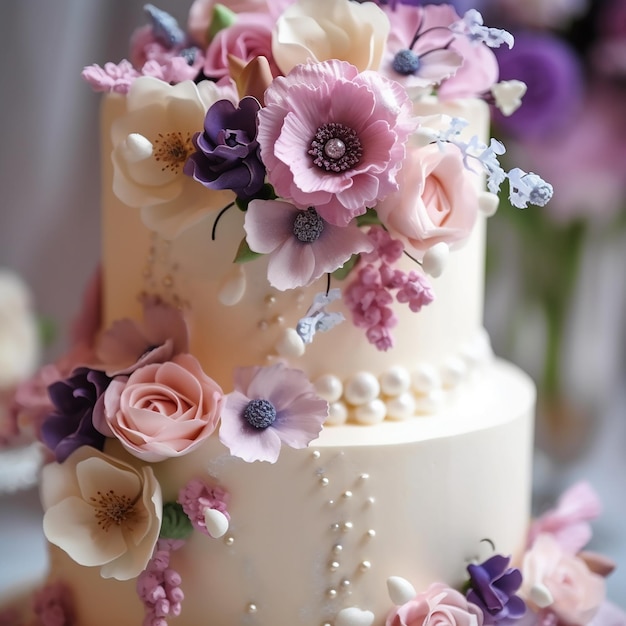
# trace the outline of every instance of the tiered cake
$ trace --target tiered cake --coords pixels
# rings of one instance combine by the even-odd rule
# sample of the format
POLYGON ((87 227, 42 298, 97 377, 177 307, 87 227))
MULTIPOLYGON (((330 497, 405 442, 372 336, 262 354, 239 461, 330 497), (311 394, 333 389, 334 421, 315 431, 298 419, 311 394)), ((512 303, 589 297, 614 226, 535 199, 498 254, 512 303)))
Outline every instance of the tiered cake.
MULTIPOLYGON (((322 0, 254 4, 238 12, 198 0, 193 4, 187 36, 171 17, 147 5, 151 24, 134 35, 131 63, 86 68, 85 77, 106 94, 102 110, 104 244, 102 273, 103 331, 79 349, 49 393, 54 406, 41 431, 56 458, 43 471, 44 530, 52 545, 49 585, 38 601, 38 615, 65 613, 67 622, 84 626, 164 624, 227 626, 426 624, 435 613, 467 616, 454 624, 485 624, 524 615, 519 567, 526 547, 529 512, 534 389, 526 375, 492 356, 482 322, 485 220, 497 207, 496 191, 507 177, 514 205, 545 204, 552 190, 537 175, 500 167, 501 144, 488 140, 489 101, 511 109, 524 87, 498 84, 492 46, 512 43, 509 33, 484 27, 477 11, 460 17, 449 7, 322 0)), ((525 598, 534 609, 548 608, 546 587, 534 585, 525 598)))

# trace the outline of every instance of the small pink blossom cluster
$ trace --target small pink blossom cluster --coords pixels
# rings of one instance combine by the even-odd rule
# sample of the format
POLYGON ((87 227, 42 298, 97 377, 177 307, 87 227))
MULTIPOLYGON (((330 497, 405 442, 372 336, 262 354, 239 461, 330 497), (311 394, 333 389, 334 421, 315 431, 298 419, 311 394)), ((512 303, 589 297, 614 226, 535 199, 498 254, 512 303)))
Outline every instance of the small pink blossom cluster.
POLYGON ((179 573, 169 567, 171 552, 184 544, 183 540, 158 540, 153 555, 146 568, 139 576, 137 580, 137 592, 145 608, 145 614, 142 626, 167 626, 167 617, 180 615, 184 596, 180 587, 181 577, 179 573))
POLYGON ((210 536, 207 530, 204 512, 207 508, 217 510, 224 514, 229 521, 231 519, 227 510, 228 493, 218 487, 212 487, 207 485, 199 479, 193 479, 180 490, 178 501, 181 505, 185 513, 189 518, 194 528, 205 535, 210 536))
POLYGON ((35 623, 38 626, 73 626, 75 623, 74 613, 72 608, 71 593, 69 589, 61 583, 57 582, 46 585, 36 593, 33 602, 33 610, 38 619, 35 623))
POLYGON ((412 270, 407 273, 393 266, 402 256, 404 248, 402 242, 393 238, 381 227, 373 227, 367 234, 374 246, 374 251, 362 255, 362 259, 366 264, 358 270, 355 278, 344 292, 344 300, 352 314, 354 324, 360 328, 365 328, 368 341, 384 352, 393 346, 393 338, 389 330, 397 324, 397 319, 390 305, 394 302, 393 290, 398 303, 407 303, 412 312, 418 312, 424 306, 433 301, 434 295, 428 280, 424 275, 412 270))

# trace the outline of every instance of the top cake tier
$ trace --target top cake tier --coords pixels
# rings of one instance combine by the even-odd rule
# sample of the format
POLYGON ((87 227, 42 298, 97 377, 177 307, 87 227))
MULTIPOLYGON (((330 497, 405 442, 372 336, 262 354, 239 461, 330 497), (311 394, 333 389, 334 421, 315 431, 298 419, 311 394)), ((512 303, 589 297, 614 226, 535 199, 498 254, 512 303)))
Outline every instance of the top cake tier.
MULTIPOLYGON (((324 275, 307 286, 282 291, 268 283, 268 255, 243 264, 233 262, 243 236, 245 213, 234 206, 219 215, 219 209, 207 213, 206 217, 170 241, 145 227, 140 212, 125 205, 114 193, 115 182, 111 158, 121 121, 129 117, 126 97, 111 95, 104 99, 102 114, 104 253, 104 287, 105 327, 124 317, 142 318, 141 295, 154 294, 185 309, 190 324, 191 352, 198 357, 204 368, 224 389, 232 389, 232 374, 235 367, 267 364, 279 359, 304 371, 313 382, 323 376, 326 387, 348 386, 358 372, 372 373, 381 382, 412 376, 414 388, 427 392, 454 385, 489 353, 482 322, 484 255, 484 215, 478 215, 468 239, 451 252, 442 275, 430 279, 434 301, 417 313, 410 310, 409 305, 396 300, 389 304, 398 323, 390 329, 394 346, 382 351, 366 337, 366 329, 355 325, 353 314, 341 300, 328 304, 328 311, 342 312, 346 320, 326 332, 316 332, 312 343, 305 344, 296 331, 299 320, 304 319, 317 294, 325 293, 328 286, 345 291, 355 280, 359 265, 343 281, 324 275)), ((489 119, 488 107, 480 100, 465 100, 442 104, 433 99, 415 104, 415 114, 424 121, 443 114, 469 121, 462 135, 467 142, 474 136, 486 139, 489 119)), ((416 203, 424 182, 407 176, 402 182, 405 194, 412 194, 416 203)), ((404 255, 395 266, 402 271, 425 274, 414 258, 404 255)), ((484 184, 484 177, 469 171, 467 177, 478 196, 484 184)), ((434 172, 433 190, 427 193, 445 194, 447 190, 436 186, 436 178, 446 174, 434 172)), ((362 386, 353 393, 372 394, 362 386)), ((179 199, 181 212, 187 198, 179 199)), ((441 206, 450 200, 444 197, 441 206)))

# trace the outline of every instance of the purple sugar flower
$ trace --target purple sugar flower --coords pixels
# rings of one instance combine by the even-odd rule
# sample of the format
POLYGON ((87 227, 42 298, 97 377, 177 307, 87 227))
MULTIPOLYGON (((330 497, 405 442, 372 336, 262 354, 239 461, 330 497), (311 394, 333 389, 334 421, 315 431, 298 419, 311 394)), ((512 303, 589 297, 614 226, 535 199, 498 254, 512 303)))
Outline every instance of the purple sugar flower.
POLYGON ((522 575, 519 569, 509 567, 510 557, 495 555, 481 564, 470 564, 467 568, 470 578, 470 587, 466 595, 468 600, 481 608, 485 618, 484 622, 485 626, 502 623, 509 623, 514 620, 520 619, 526 612, 525 602, 515 593, 522 584, 522 575))
POLYGON ((522 106, 509 117, 496 113, 496 118, 501 127, 515 135, 523 138, 542 137, 556 133, 568 125, 579 109, 583 94, 582 70, 575 52, 564 42, 551 35, 520 33, 515 35, 515 46, 511 49, 501 47, 496 52, 500 67, 500 80, 505 81, 515 79, 525 82, 528 87, 522 106))
POLYGON ((228 100, 220 100, 208 109, 205 119, 203 132, 195 135, 193 139, 196 152, 190 156, 184 167, 184 173, 192 177, 209 189, 218 190, 230 189, 236 193, 239 198, 246 200, 253 198, 263 187, 265 178, 265 168, 260 158, 257 137, 257 113, 260 109, 260 103, 253 97, 244 97, 237 108, 228 100))
POLYGON ((41 436, 44 443, 54 452, 57 462, 62 463, 74 450, 84 445, 89 445, 99 450, 103 449, 105 437, 94 426, 94 413, 103 411, 103 395, 111 380, 104 372, 85 368, 78 368, 65 380, 53 383, 48 389, 49 395, 56 410, 45 419, 41 429, 41 436))

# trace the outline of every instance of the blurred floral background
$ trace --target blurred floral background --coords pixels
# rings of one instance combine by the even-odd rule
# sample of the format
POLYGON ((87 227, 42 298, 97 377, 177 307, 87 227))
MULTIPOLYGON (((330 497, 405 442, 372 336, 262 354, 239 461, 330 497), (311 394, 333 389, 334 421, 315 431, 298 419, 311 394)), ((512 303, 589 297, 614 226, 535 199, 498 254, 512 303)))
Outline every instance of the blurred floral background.
MULTIPOLYGON (((520 365, 536 379, 540 394, 537 426, 536 501, 539 509, 580 476, 589 478, 605 502, 605 514, 595 532, 596 549, 616 557, 620 569, 608 582, 613 601, 626 603, 626 538, 622 525, 626 510, 626 290, 626 0, 456 0, 458 12, 478 7, 488 25, 508 28, 517 38, 513 49, 499 49, 502 79, 520 78, 529 85, 523 108, 508 118, 495 115, 493 135, 504 140, 511 162, 528 171, 536 171, 554 185, 554 198, 546 209, 511 210, 503 203, 489 225, 486 322, 496 353, 520 365)), ((126 57, 133 27, 144 22, 143 0, 56 0, 45 4, 38 0, 4 3, 0 31, 2 73, 9 78, 0 94, 0 189, 0 266, 17 275, 28 291, 28 312, 53 321, 55 341, 45 343, 42 363, 63 353, 72 317, 80 306, 81 292, 99 261, 99 201, 98 97, 79 79, 83 65, 126 57)), ((14 517, 0 519, 0 532, 10 523, 13 534, 0 550, 13 563, 23 556, 17 532, 31 532, 40 525, 19 525, 20 513, 37 515, 37 495, 13 503, 14 517)), ((160 0, 157 4, 183 22, 191 1, 160 0)))

